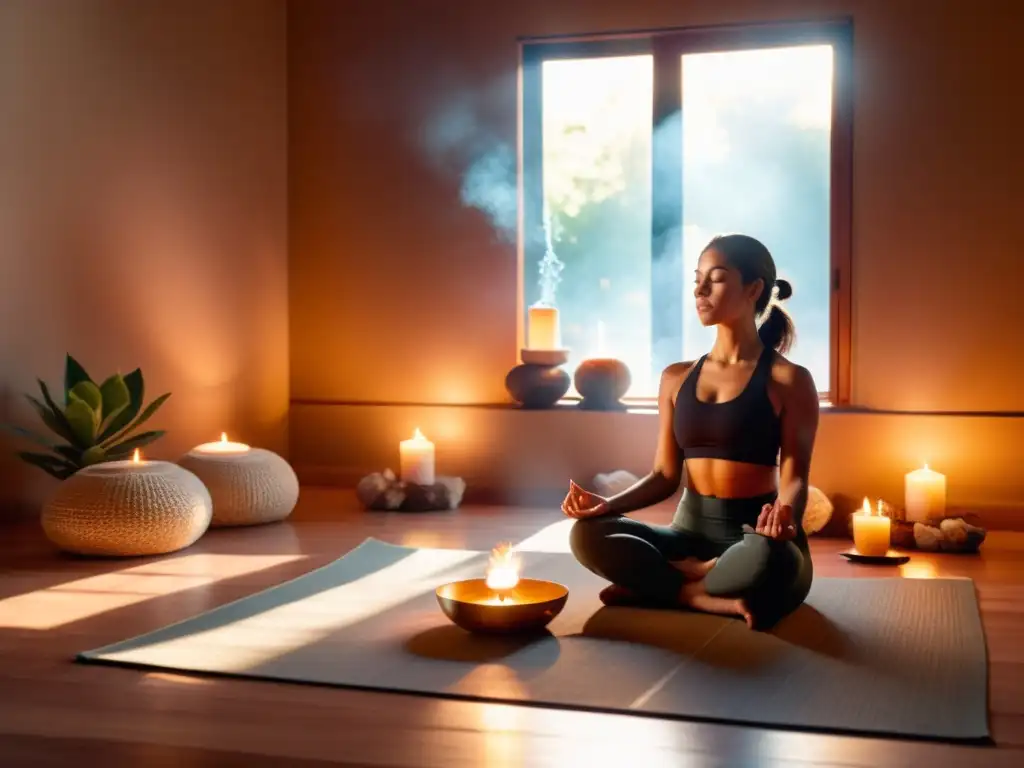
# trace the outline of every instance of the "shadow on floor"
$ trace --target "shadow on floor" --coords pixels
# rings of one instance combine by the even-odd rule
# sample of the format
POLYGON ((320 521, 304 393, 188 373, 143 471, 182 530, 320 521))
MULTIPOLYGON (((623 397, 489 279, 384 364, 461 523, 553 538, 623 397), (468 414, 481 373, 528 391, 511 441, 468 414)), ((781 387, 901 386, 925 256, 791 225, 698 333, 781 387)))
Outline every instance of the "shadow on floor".
POLYGON ((528 635, 475 635, 455 626, 440 626, 431 628, 409 638, 405 643, 405 650, 417 656, 438 660, 477 663, 484 663, 500 661, 531 646, 544 651, 542 658, 532 657, 543 667, 549 667, 557 661, 559 654, 559 645, 550 631, 546 630, 528 635))

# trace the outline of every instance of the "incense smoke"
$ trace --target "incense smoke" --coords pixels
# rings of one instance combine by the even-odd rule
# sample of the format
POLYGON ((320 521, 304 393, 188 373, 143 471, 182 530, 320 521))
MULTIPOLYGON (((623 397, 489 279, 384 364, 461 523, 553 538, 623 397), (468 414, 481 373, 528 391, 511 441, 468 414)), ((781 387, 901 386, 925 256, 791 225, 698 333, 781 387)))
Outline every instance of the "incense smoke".
POLYGON ((561 273, 565 265, 558 258, 554 250, 552 241, 550 208, 545 200, 544 211, 544 222, 545 252, 539 264, 540 280, 539 278, 540 296, 538 304, 552 307, 557 306, 556 297, 557 286, 561 280, 561 273))
MULTIPOLYGON (((486 216, 499 240, 506 244, 516 244, 518 235, 517 153, 510 143, 501 139, 488 123, 485 112, 492 121, 503 120, 509 115, 514 119, 514 110, 505 109, 506 90, 495 87, 478 93, 454 98, 437 112, 427 125, 422 137, 426 152, 444 174, 457 174, 460 181, 460 201, 465 206, 479 211, 486 216)), ((555 255, 550 212, 545 201, 544 220, 540 231, 526 232, 524 246, 529 257, 543 247, 543 255, 538 264, 539 303, 555 307, 557 289, 565 264, 555 255)))
POLYGON ((504 144, 498 144, 475 159, 470 165, 463 178, 460 193, 463 204, 477 209, 487 215, 500 238, 511 243, 516 241, 517 221, 516 157, 512 148, 504 144))
POLYGON ((477 99, 463 96, 448 103, 431 119, 422 137, 428 154, 442 172, 459 174, 460 182, 460 198, 463 205, 474 208, 486 215, 500 240, 515 244, 517 232, 517 206, 516 153, 512 146, 498 137, 481 116, 482 108, 477 99))

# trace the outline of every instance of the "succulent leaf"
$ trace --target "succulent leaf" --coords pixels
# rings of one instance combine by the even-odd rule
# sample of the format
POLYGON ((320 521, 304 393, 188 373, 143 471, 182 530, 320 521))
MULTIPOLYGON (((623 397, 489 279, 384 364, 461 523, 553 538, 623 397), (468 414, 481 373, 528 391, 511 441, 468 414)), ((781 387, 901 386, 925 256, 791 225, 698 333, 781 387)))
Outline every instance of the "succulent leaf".
POLYGON ((51 475, 62 480, 72 475, 78 468, 65 460, 51 454, 46 454, 23 451, 17 454, 22 460, 39 468, 51 475))
POLYGON ((76 385, 83 381, 91 383, 91 379, 83 367, 69 354, 66 357, 64 386, 65 400, 67 403, 68 395, 76 385))
POLYGON ((98 433, 99 421, 99 414, 89 406, 88 402, 78 397, 73 391, 69 393, 69 402, 65 409, 64 414, 80 447, 87 448, 95 444, 95 440, 98 433))
POLYGON ((99 387, 90 381, 82 381, 75 385, 69 393, 69 404, 72 397, 83 400, 91 409, 101 416, 103 405, 103 397, 99 387))
POLYGON ((15 425, 5 424, 1 426, 9 432, 17 436, 30 441, 41 447, 51 450, 55 450, 55 445, 48 439, 30 430, 15 425))
POLYGON ((37 379, 47 407, 52 412, 53 420, 62 427, 58 433, 70 442, 76 443, 77 439, 72 428, 65 415, 61 407, 57 405, 50 393, 49 389, 44 381, 37 379))
POLYGON ((26 399, 30 402, 45 425, 55 433, 64 439, 70 442, 74 442, 75 438, 62 412, 55 412, 37 399, 30 395, 25 395, 26 399))
POLYGON ((100 445, 95 445, 81 453, 80 460, 81 466, 88 466, 102 462, 107 459, 107 455, 104 449, 100 445))
POLYGON ((100 442, 105 442, 119 433, 137 416, 143 404, 144 390, 144 378, 139 368, 122 377, 129 394, 129 404, 115 416, 105 416, 105 423, 98 438, 100 442))
MULTIPOLYGON (((148 420, 169 397, 171 393, 165 393, 149 404, 146 408, 130 426, 121 433, 121 437, 128 435, 132 433, 148 420)), ((105 441, 104 446, 108 448, 117 440, 115 439, 105 441)))

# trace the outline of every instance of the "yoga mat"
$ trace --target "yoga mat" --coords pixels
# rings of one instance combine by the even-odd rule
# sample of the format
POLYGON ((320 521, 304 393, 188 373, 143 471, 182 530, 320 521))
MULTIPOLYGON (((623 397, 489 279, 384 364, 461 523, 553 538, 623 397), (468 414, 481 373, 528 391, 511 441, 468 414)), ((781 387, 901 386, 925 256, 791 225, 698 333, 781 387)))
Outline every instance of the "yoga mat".
POLYGON ((338 560, 293 580, 157 631, 80 654, 79 661, 487 700, 802 729, 953 740, 987 740, 987 652, 973 582, 967 579, 817 579, 805 605, 768 632, 751 632, 740 620, 683 611, 601 606, 596 593, 605 583, 563 553, 522 552, 523 576, 558 581, 571 589, 565 609, 539 638, 473 636, 452 625, 438 607, 433 589, 446 581, 483 576, 489 553, 455 550, 406 548, 368 539, 338 560))

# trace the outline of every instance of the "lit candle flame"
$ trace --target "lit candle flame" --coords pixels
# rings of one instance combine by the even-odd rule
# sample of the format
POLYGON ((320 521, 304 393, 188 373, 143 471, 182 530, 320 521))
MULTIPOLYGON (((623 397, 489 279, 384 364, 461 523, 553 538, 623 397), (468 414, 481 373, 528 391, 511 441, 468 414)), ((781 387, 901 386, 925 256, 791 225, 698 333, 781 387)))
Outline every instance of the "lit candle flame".
POLYGON ((875 507, 873 508, 868 498, 866 496, 863 500, 862 506, 860 509, 860 514, 864 516, 874 516, 885 517, 883 500, 879 498, 875 507))
POLYGON ((137 464, 141 463, 140 451, 137 447, 134 451, 132 461, 133 463, 137 464))
POLYGON ((221 437, 221 441, 222 443, 226 443, 228 442, 228 438, 227 437, 226 432, 222 432, 221 437))
POLYGON ((418 441, 425 441, 426 439, 418 426, 414 431, 413 440, 418 441))
POLYGON ((502 599, 505 593, 515 587, 519 581, 519 562, 509 543, 503 543, 492 550, 486 578, 486 585, 497 592, 502 599))

